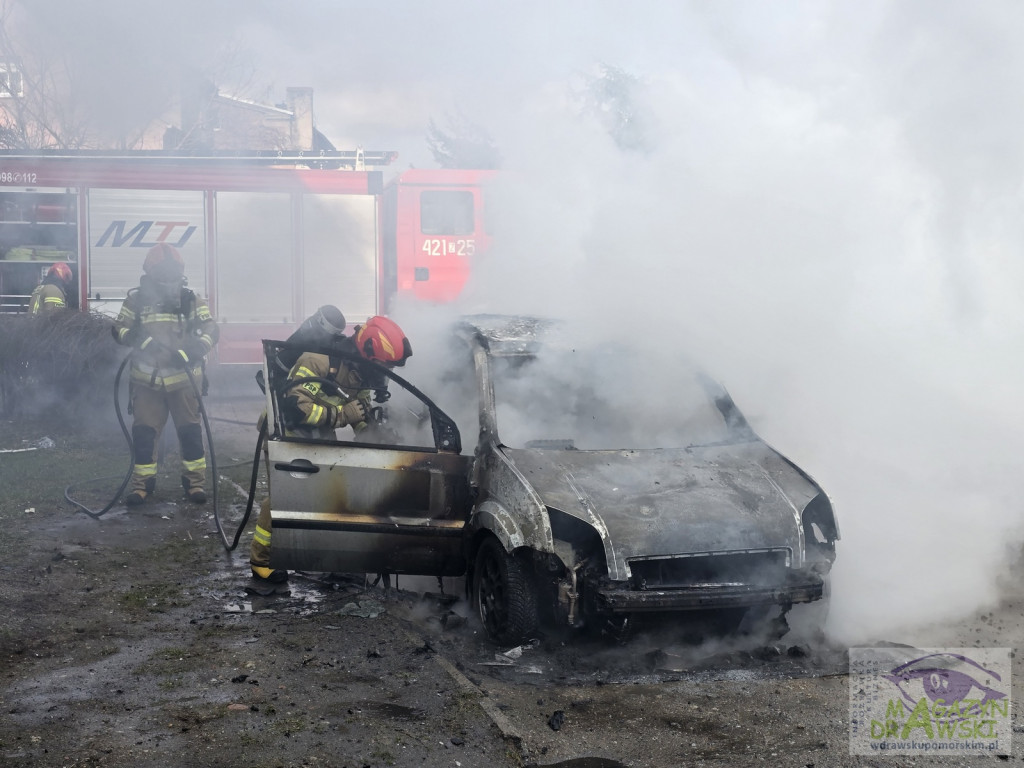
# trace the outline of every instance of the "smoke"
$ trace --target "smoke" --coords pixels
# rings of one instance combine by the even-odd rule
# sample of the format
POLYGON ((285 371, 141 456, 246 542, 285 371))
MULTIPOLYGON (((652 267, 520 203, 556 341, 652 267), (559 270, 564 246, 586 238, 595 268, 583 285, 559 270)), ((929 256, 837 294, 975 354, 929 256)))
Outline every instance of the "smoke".
MULTIPOLYGON (((157 3, 74 3, 46 0, 55 35, 108 47, 95 66, 126 88, 156 60, 205 62, 221 38, 259 55, 259 77, 278 93, 287 85, 313 86, 318 127, 340 147, 399 150, 401 165, 432 165, 424 140, 427 123, 454 108, 493 134, 506 163, 489 196, 497 246, 479 262, 463 300, 444 311, 401 305, 396 313, 414 341, 408 377, 445 349, 438 336, 447 318, 461 311, 533 313, 572 319, 599 338, 630 344, 657 360, 692 356, 726 385, 759 434, 821 482, 836 504, 842 534, 834 576, 831 633, 840 642, 892 639, 915 626, 954 621, 998 600, 1000 579, 1014 562, 1021 543, 1021 512, 1012 472, 1022 451, 1021 258, 1022 7, 1007 0, 970 5, 946 0, 853 3, 788 1, 765 4, 525 2, 499 8, 451 0, 432 3, 172 4, 154 25, 141 10, 157 3), (587 100, 606 66, 635 78, 620 101, 587 100), (625 145, 615 129, 626 124, 638 140, 625 145)), ((629 394, 639 406, 656 392, 648 385, 629 394)))
POLYGON ((508 163, 496 190, 498 242, 464 301, 468 308, 570 316, 590 325, 595 336, 628 341, 658 359, 684 351, 718 374, 762 436, 818 479, 836 503, 843 537, 834 574, 831 635, 842 642, 896 637, 912 628, 954 621, 998 601, 1000 582, 1019 555, 1022 522, 1011 470, 1020 454, 1021 306, 1020 150, 1017 131, 1019 47, 1011 29, 1018 10, 999 4, 973 9, 941 4, 859 7, 857 19, 838 6, 772 5, 766 26, 719 5, 709 14, 690 8, 690 28, 704 26, 703 50, 640 72, 643 85, 636 111, 647 116, 647 153, 621 150, 602 122, 579 111, 571 79, 553 79, 505 112, 498 139, 508 163))

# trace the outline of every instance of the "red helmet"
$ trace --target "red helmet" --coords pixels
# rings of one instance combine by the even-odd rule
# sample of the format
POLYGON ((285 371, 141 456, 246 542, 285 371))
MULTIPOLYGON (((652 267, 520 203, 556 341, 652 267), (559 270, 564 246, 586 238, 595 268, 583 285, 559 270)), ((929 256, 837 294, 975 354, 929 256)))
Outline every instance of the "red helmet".
POLYGON ((394 321, 382 316, 375 316, 368 319, 366 324, 356 327, 355 342, 361 354, 368 359, 387 364, 398 366, 404 365, 406 359, 412 355, 411 345, 401 328, 394 321))
POLYGON ((181 277, 184 273, 184 262, 177 249, 167 243, 158 243, 148 251, 143 264, 143 270, 146 274, 159 278, 181 277))
POLYGON ((71 269, 66 263, 59 262, 52 265, 47 272, 47 276, 52 276, 60 280, 65 285, 70 285, 73 280, 71 269))

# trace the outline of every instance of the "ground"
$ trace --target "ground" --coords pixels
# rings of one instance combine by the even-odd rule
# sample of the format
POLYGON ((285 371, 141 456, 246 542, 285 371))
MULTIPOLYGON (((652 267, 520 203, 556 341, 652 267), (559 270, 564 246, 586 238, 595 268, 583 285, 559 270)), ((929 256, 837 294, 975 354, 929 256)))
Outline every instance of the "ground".
MULTIPOLYGON (((220 480, 216 507, 187 504, 177 483, 176 448, 170 446, 155 501, 132 511, 116 504, 100 516, 129 468, 125 441, 111 415, 98 412, 69 427, 40 419, 5 421, 0 432, 0 595, 5 609, 0 631, 0 765, 21 766, 413 766, 736 766, 983 765, 1017 761, 1018 757, 869 758, 849 756, 849 695, 846 650, 816 635, 728 638, 702 645, 685 642, 678 626, 652 629, 629 638, 548 636, 520 649, 499 648, 487 643, 465 609, 460 581, 403 580, 387 589, 360 576, 296 574, 283 592, 265 597, 246 593, 251 517, 234 551, 227 552, 244 513, 260 402, 248 380, 232 383, 228 375, 206 400, 220 480), (71 505, 64 493, 92 512, 71 505)), ((1015 646, 1022 633, 1020 595, 1010 588, 1001 609, 929 636, 931 646, 1015 646)))

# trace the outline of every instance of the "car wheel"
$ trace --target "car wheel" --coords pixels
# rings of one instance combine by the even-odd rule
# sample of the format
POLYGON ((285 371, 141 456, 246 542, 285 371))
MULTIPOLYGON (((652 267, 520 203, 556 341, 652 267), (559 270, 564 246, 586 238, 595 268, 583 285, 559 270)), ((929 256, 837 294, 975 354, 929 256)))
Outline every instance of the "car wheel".
POLYGON ((477 614, 488 636, 495 642, 505 645, 515 645, 530 639, 536 632, 539 626, 537 593, 535 583, 522 560, 508 553, 496 538, 488 537, 481 545, 477 553, 473 575, 473 603, 477 614))

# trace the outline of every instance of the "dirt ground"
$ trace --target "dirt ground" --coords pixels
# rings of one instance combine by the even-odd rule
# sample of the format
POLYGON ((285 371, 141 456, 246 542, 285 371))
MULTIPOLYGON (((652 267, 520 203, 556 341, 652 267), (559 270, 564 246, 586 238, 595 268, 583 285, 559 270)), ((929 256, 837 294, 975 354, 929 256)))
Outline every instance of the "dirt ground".
MULTIPOLYGON (((131 512, 118 504, 97 518, 68 503, 65 493, 95 513, 109 502, 129 467, 126 445, 112 414, 87 414, 75 430, 41 421, 0 423, 0 595, 4 608, 0 632, 0 766, 331 766, 448 766, 806 766, 985 765, 1018 761, 1020 757, 863 758, 849 755, 849 698, 846 649, 795 632, 778 640, 748 637, 695 646, 679 627, 651 628, 628 639, 546 636, 518 650, 491 646, 467 614, 459 581, 407 580, 388 588, 356 575, 296 574, 282 593, 264 597, 246 593, 251 518, 236 550, 226 551, 244 514, 260 402, 252 384, 225 376, 207 399, 219 477, 217 509, 185 502, 176 479, 177 448, 170 447, 155 501, 131 512)), ((928 635, 928 646, 1014 646, 1022 635, 1021 596, 1009 590, 1001 610, 928 635)), ((1014 659, 1014 695, 1019 695, 1019 659, 1014 659)), ((919 643, 921 638, 879 638, 891 642, 919 643)))

